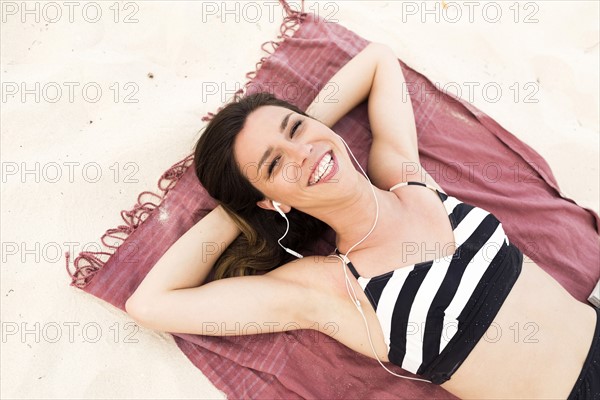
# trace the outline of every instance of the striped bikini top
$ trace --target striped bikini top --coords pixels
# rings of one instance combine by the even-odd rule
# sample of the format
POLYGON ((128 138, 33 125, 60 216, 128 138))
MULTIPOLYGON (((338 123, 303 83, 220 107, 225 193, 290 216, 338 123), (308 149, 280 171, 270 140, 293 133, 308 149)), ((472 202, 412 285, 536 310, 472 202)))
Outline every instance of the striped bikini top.
POLYGON ((522 262, 522 254, 515 246, 510 244, 499 220, 493 215, 485 210, 465 203, 425 183, 410 181, 393 186, 390 191, 406 185, 418 185, 430 188, 437 193, 446 209, 454 234, 456 249, 452 255, 401 267, 383 274, 368 278, 360 276, 349 259, 336 248, 336 253, 341 256, 365 293, 378 318, 388 350, 388 360, 408 371, 423 376, 437 384, 445 383, 465 359, 491 323, 520 273, 522 262))

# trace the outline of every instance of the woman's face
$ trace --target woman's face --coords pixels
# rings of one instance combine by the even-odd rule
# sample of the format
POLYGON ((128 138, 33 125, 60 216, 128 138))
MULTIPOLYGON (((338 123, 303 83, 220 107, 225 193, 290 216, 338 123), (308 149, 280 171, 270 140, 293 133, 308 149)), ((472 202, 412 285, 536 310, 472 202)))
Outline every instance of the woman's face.
POLYGON ((248 116, 244 127, 235 139, 234 148, 235 158, 244 176, 268 198, 257 205, 271 210, 270 199, 274 200, 286 205, 281 208, 287 212, 287 205, 304 211, 308 207, 317 207, 328 202, 344 193, 344 189, 356 184, 356 172, 349 158, 343 143, 333 131, 319 121, 304 116, 286 108, 275 106, 262 106, 254 111, 248 116))

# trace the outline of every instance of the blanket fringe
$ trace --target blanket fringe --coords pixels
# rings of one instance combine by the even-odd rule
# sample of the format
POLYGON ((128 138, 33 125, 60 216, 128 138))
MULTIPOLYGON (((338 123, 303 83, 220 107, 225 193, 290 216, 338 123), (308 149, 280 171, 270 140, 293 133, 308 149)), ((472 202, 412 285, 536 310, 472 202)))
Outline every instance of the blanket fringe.
MULTIPOLYGON (((159 195, 152 192, 146 191, 139 194, 136 205, 130 210, 121 210, 121 217, 127 225, 120 225, 115 228, 108 229, 101 238, 101 242, 107 247, 113 250, 112 252, 101 251, 97 252, 82 251, 73 262, 74 273, 69 266, 70 252, 65 252, 66 268, 72 280, 70 285, 83 289, 92 280, 95 275, 109 260, 102 261, 98 256, 106 256, 111 257, 119 246, 107 243, 104 238, 111 238, 123 242, 130 236, 149 215, 152 211, 160 205, 170 189, 172 189, 193 161, 193 153, 166 170, 158 181, 158 188, 163 192, 159 195), (156 197, 158 204, 153 202, 142 202, 141 197, 146 194, 156 197), (163 182, 168 182, 167 186, 163 188, 163 182)), ((301 0, 301 11, 293 10, 286 0, 279 0, 285 11, 286 15, 280 26, 280 32, 276 40, 264 42, 260 47, 267 55, 263 56, 255 65, 255 69, 245 74, 247 81, 241 89, 234 93, 233 100, 237 99, 245 93, 248 87, 265 61, 286 39, 290 38, 307 16, 304 10, 304 0, 301 0)), ((205 122, 211 120, 215 114, 209 111, 201 120, 205 122)), ((224 107, 220 107, 217 111, 218 112, 224 107)))
MULTIPOLYGON (((301 0, 301 11, 293 10, 286 0, 279 0, 281 4, 286 12, 286 16, 283 20, 280 26, 280 33, 275 40, 266 41, 261 45, 261 49, 268 54, 264 56, 255 64, 255 69, 246 73, 245 76, 247 80, 243 87, 234 93, 231 101, 235 101, 244 95, 249 85, 256 76, 257 72, 261 67, 266 59, 275 52, 275 51, 286 39, 291 38, 293 34, 304 20, 308 14, 304 12, 304 0, 301 0), (270 45, 270 49, 265 47, 270 45)), ((209 112, 201 120, 205 122, 209 121, 214 117, 215 113, 209 112)), ((223 106, 217 109, 217 113, 225 107, 223 106)))
POLYGON ((102 251, 96 252, 82 251, 79 255, 73 262, 74 273, 69 266, 70 252, 65 252, 66 264, 66 268, 72 280, 70 285, 80 288, 84 288, 91 280, 94 276, 105 264, 109 260, 103 261, 98 256, 106 256, 111 257, 119 246, 107 242, 106 238, 112 238, 114 244, 121 240, 121 244, 147 219, 151 212, 161 204, 167 194, 175 185, 193 162, 193 154, 190 155, 173 165, 165 171, 159 179, 157 185, 162 193, 159 195, 153 192, 147 191, 143 191, 138 195, 137 202, 131 210, 121 210, 121 216, 126 225, 120 225, 116 228, 108 229, 101 238, 102 245, 114 250, 111 252, 102 251), (156 198, 156 202, 148 201, 142 202, 142 198, 145 194, 156 198))

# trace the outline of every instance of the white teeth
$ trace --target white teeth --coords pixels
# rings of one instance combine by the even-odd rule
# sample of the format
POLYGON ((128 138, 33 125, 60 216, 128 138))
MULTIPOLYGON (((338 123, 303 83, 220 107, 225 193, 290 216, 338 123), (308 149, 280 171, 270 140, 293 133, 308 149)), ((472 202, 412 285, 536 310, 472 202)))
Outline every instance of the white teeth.
POLYGON ((333 166, 333 159, 330 153, 327 153, 322 159, 315 171, 311 180, 312 184, 315 184, 320 181, 321 178, 330 172, 333 166))
MULTIPOLYGON (((331 161, 328 165, 324 172, 323 172, 322 176, 326 176, 331 170, 333 166, 333 161, 331 161)), ((320 178, 319 179, 320 181, 320 178)))

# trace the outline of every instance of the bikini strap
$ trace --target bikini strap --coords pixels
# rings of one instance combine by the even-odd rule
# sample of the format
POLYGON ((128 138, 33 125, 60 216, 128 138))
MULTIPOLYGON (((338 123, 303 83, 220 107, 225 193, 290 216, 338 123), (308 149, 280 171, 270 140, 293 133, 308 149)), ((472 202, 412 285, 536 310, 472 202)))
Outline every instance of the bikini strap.
POLYGON ((360 278, 360 273, 359 275, 355 268, 352 264, 348 257, 344 254, 340 253, 336 246, 335 252, 341 257, 342 257, 348 267, 353 275, 356 279, 360 278))
POLYGON ((449 196, 442 190, 440 190, 426 183, 415 181, 408 181, 406 182, 401 182, 395 185, 388 190, 392 191, 398 188, 409 185, 417 185, 421 186, 426 187, 434 191, 438 196, 443 203, 447 198, 449 196))
POLYGON ((398 188, 409 185, 418 185, 423 186, 429 188, 434 191, 437 192, 441 193, 446 194, 444 191, 440 191, 440 190, 427 183, 420 182, 416 181, 409 181, 405 182, 401 182, 393 186, 388 191, 392 191, 398 188))
POLYGON ((427 187, 433 190, 437 190, 436 188, 426 183, 415 181, 409 181, 405 182, 401 182, 393 186, 388 190, 391 191, 392 191, 398 188, 409 185, 418 185, 422 186, 427 187))

